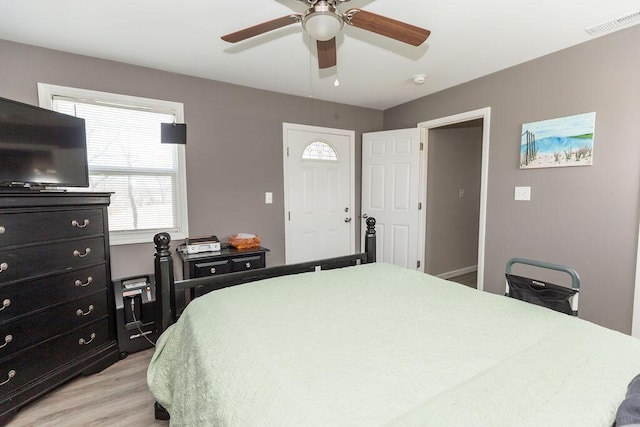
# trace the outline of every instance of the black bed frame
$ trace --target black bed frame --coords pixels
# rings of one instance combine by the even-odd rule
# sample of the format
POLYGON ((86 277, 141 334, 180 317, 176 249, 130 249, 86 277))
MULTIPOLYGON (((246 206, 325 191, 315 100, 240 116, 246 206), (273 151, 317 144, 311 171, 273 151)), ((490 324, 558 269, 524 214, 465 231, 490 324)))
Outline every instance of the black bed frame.
MULTIPOLYGON (((221 275, 181 280, 175 281, 173 266, 173 260, 170 248, 171 238, 169 234, 165 232, 156 234, 153 239, 156 246, 155 261, 155 277, 156 289, 155 312, 156 325, 158 336, 172 324, 176 322, 179 316, 176 295, 182 295, 189 289, 191 297, 197 297, 215 290, 264 279, 321 270, 326 270, 374 262, 376 261, 376 245, 375 218, 369 217, 366 221, 367 227, 364 252, 357 254, 295 264, 252 270, 221 275)), ((155 418, 165 420, 169 419, 169 415, 165 408, 155 402, 155 418)))

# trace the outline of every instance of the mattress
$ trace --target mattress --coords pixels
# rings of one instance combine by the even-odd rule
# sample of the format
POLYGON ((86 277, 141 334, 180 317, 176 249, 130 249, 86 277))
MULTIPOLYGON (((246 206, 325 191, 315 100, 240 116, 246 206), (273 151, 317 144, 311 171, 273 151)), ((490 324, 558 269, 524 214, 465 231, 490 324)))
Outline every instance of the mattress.
POLYGON ((640 342, 634 338, 570 316, 499 295, 483 293, 449 281, 386 264, 379 263, 270 279, 212 292, 191 302, 178 321, 161 335, 148 370, 148 384, 155 398, 171 413, 171 425, 262 426, 419 426, 609 426, 632 378, 640 372, 640 342))

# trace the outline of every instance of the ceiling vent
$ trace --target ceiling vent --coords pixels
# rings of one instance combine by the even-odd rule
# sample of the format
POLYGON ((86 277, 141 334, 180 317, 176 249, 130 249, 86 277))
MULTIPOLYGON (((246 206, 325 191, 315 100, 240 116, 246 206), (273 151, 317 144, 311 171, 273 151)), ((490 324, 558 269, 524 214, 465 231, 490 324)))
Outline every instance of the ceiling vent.
POLYGON ((602 33, 612 31, 618 29, 623 26, 633 25, 634 24, 640 22, 640 11, 636 11, 626 15, 607 22, 596 25, 585 29, 588 34, 593 36, 598 35, 602 33))

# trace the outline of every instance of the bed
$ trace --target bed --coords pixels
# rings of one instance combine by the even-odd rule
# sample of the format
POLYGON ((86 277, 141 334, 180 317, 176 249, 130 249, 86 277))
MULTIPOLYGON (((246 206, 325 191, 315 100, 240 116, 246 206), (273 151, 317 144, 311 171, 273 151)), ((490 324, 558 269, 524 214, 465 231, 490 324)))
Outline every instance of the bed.
MULTIPOLYGON (((174 282, 166 249, 160 245, 156 258, 156 282, 167 281, 174 289, 200 289, 176 322, 176 311, 169 315, 148 370, 148 384, 157 401, 170 412, 172 425, 293 426, 385 425, 390 426, 611 426, 631 380, 640 372, 640 342, 628 336, 558 312, 502 296, 485 293, 431 276, 374 261, 374 249, 348 262, 340 260, 341 268, 294 274, 265 273, 265 280, 241 279, 241 287, 198 279, 174 282)), ((375 246, 375 234, 366 237, 370 248, 375 246)), ((165 300, 165 318, 172 305, 165 300)), ((303 271, 315 268, 305 264, 303 271)))

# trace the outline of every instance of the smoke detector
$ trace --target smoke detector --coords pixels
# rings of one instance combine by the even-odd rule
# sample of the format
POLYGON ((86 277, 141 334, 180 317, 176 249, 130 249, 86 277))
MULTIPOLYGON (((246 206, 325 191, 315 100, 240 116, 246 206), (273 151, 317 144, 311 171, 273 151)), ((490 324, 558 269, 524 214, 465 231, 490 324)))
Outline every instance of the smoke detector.
POLYGON ((424 74, 417 74, 412 77, 413 83, 417 85, 421 85, 425 83, 426 79, 426 75, 424 74))

